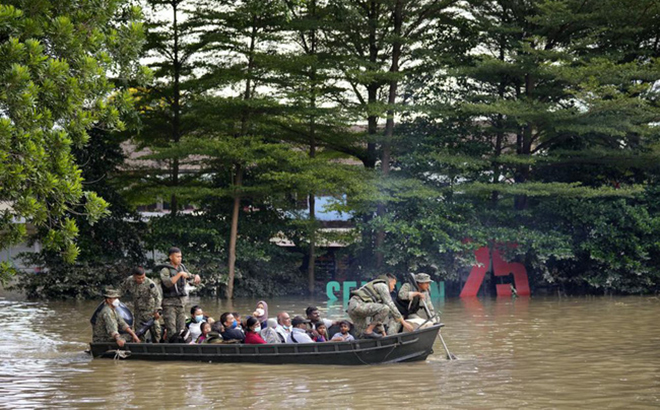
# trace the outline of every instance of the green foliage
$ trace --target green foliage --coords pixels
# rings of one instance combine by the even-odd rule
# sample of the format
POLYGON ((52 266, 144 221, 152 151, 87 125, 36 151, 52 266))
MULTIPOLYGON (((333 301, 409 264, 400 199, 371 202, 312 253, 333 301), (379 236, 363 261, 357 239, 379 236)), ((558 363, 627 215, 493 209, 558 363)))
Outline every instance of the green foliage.
MULTIPOLYGON (((295 237, 295 228, 287 228, 289 223, 282 213, 262 203, 257 207, 252 203, 253 211, 242 213, 239 225, 243 227, 237 246, 237 255, 236 296, 301 294, 305 286, 299 269, 301 254, 275 245, 270 239, 280 234, 295 237)), ((155 218, 150 220, 146 245, 151 248, 165 251, 171 246, 181 247, 184 258, 183 262, 191 272, 199 273, 203 280, 197 290, 198 294, 219 297, 224 295, 228 279, 226 253, 230 227, 228 218, 217 217, 216 209, 226 212, 227 200, 209 201, 207 212, 191 215, 180 215, 175 218, 155 218)), ((153 261, 157 264, 162 261, 153 261)))
POLYGON ((142 39, 139 11, 116 0, 94 8, 90 2, 28 2, 10 2, 0 6, 0 73, 6 86, 0 98, 4 115, 0 120, 0 200, 12 206, 0 215, 0 241, 13 244, 26 236, 25 224, 12 222, 15 215, 34 223, 44 239, 44 251, 34 260, 53 274, 22 278, 29 294, 66 292, 86 296, 85 280, 95 286, 115 280, 113 275, 102 278, 100 266, 112 265, 112 273, 145 260, 143 248, 164 250, 173 245, 182 247, 188 268, 203 275, 202 294, 232 296, 234 276, 237 295, 300 293, 315 286, 313 268, 304 275, 299 268, 325 238, 311 198, 321 194, 341 198, 333 208, 354 214, 353 231, 344 235, 351 273, 365 279, 389 269, 400 273, 425 269, 444 279, 457 279, 479 246, 499 246, 508 259, 523 262, 529 269, 532 286, 558 286, 567 292, 657 292, 660 255, 658 173, 660 46, 657 19, 660 7, 654 0, 552 0, 380 1, 149 0, 145 55, 156 78, 147 86, 115 94, 106 73, 116 73, 115 84, 129 87, 128 78, 144 78, 150 74, 136 63, 137 45, 142 39), (130 206, 168 200, 173 215, 140 223, 130 206), (126 138, 149 154, 120 170, 119 140, 126 138), (100 131, 124 126, 129 121, 142 127, 117 137, 100 131), (285 238, 296 244, 291 250, 274 245, 271 238, 285 238), (64 264, 77 256, 79 264, 69 272, 64 264), (134 101, 139 105, 139 121, 129 110, 134 101), (383 256, 384 267, 376 269, 374 254, 383 256), (184 204, 196 207, 192 214, 179 213, 184 204), (300 212, 302 199, 307 201, 309 212, 300 212), (82 188, 81 180, 99 181, 82 188))
POLYGON ((85 164, 81 175, 86 182, 87 194, 106 198, 112 205, 109 209, 109 215, 98 221, 91 221, 87 215, 70 213, 70 223, 77 231, 76 244, 78 255, 74 264, 64 258, 61 253, 45 248, 37 254, 23 254, 22 258, 25 265, 39 267, 39 273, 21 273, 14 287, 24 291, 29 298, 96 298, 104 286, 118 285, 119 281, 126 276, 132 267, 145 264, 146 260, 141 241, 146 225, 139 220, 139 216, 130 207, 118 192, 112 181, 125 160, 125 156, 120 146, 122 138, 120 134, 94 128, 89 131, 90 141, 85 147, 72 150, 76 163, 85 164))
POLYGON ((136 59, 142 41, 139 10, 128 6, 124 1, 95 2, 59 1, 5 1, 0 6, 0 77, 5 86, 0 96, 0 148, 0 201, 3 205, 0 218, 0 242, 4 248, 25 240, 26 232, 23 224, 30 223, 38 229, 45 249, 62 253, 64 262, 72 263, 81 251, 74 241, 79 233, 78 223, 70 217, 72 211, 86 214, 91 224, 107 214, 108 203, 100 196, 84 191, 82 172, 74 160, 72 149, 83 147, 89 140, 88 130, 96 123, 108 129, 121 129, 125 126, 120 117, 130 100, 115 87, 108 77, 109 73, 121 74, 120 82, 142 74, 136 59))

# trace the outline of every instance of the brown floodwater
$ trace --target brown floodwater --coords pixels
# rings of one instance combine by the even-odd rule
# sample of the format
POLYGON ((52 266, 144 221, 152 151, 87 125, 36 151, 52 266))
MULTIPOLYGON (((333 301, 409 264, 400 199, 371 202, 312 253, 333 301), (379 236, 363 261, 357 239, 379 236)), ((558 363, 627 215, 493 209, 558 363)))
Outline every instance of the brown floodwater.
MULTIPOLYGON (((106 359, 93 359, 84 352, 92 335, 88 320, 98 302, 29 302, 0 297, 0 408, 179 408, 183 407, 282 408, 377 408, 382 407, 467 409, 556 408, 660 408, 660 300, 655 297, 604 297, 447 300, 439 306, 445 326, 442 332, 450 350, 460 360, 448 361, 438 340, 434 347, 435 352, 426 362, 358 367, 296 365, 256 365, 178 362, 117 361, 106 359)), ((271 317, 279 310, 302 314, 306 306, 316 302, 326 317, 339 318, 343 312, 342 304, 327 306, 327 302, 302 299, 269 300, 271 317)), ((232 307, 225 302, 210 299, 199 301, 216 318, 224 310, 253 311, 255 300, 237 300, 232 307)))

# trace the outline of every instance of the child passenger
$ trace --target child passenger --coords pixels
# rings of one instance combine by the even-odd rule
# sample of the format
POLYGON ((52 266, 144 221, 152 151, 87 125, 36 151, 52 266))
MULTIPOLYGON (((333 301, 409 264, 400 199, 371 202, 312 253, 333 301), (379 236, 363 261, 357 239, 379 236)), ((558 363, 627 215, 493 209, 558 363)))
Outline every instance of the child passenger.
POLYGON ((349 323, 347 321, 344 321, 340 322, 340 332, 335 334, 332 338, 331 341, 353 341, 354 337, 349 333, 350 327, 349 323))
POLYGON ((316 325, 316 330, 317 334, 314 338, 315 343, 316 342, 326 342, 328 339, 327 328, 325 324, 326 323, 320 322, 316 325))
POLYGON ((262 338, 258 332, 259 327, 260 329, 260 324, 258 319, 252 316, 247 318, 246 325, 245 339, 244 344, 266 344, 265 340, 262 338))
POLYGON ((201 333, 194 343, 198 343, 197 344, 205 343, 208 337, 208 335, 211 331, 211 326, 212 325, 207 322, 202 322, 200 326, 201 333))

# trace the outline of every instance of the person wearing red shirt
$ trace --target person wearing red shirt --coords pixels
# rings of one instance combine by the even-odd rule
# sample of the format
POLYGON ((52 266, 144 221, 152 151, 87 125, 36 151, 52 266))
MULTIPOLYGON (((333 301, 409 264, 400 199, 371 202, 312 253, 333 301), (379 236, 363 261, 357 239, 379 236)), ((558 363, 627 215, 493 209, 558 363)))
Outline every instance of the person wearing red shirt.
POLYGON ((247 320, 247 328, 245 334, 245 339, 244 344, 264 344, 266 343, 259 333, 260 329, 260 325, 259 320, 253 316, 249 316, 247 320))

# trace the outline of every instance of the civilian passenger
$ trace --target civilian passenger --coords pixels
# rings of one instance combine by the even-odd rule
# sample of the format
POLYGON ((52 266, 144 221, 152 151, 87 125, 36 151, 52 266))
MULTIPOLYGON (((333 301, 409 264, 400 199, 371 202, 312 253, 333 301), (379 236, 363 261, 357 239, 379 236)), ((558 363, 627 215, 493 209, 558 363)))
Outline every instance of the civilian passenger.
POLYGON ((299 316, 295 316, 292 321, 292 330, 287 339, 285 343, 312 343, 314 342, 311 338, 307 333, 307 325, 309 321, 299 316))
POLYGON ((315 343, 316 342, 325 342, 329 339, 326 326, 324 323, 321 322, 317 324, 316 330, 316 334, 314 338, 315 343))
POLYGON ((257 331, 260 325, 258 319, 252 316, 251 316, 246 319, 246 323, 245 344, 264 344, 266 343, 257 331))
POLYGON ((264 329, 267 327, 268 313, 268 306, 266 302, 264 301, 259 301, 257 304, 256 308, 252 315, 252 316, 256 317, 259 321, 262 329, 264 329))
POLYGON ((200 327, 202 323, 207 323, 206 319, 200 306, 194 306, 191 310, 191 314, 192 320, 188 327, 191 335, 191 339, 195 342, 200 335, 201 335, 201 331, 200 327))
POLYGON ((243 325, 244 323, 241 316, 238 312, 231 312, 234 318, 237 322, 236 328, 242 331, 243 331, 243 325))
POLYGON ((209 336, 208 336, 211 331, 211 325, 207 322, 202 322, 200 325, 201 334, 197 338, 195 343, 199 344, 204 343, 206 343, 209 336))
POLYGON ((285 343, 288 337, 291 332, 291 318, 287 312, 281 312, 277 315, 278 325, 276 329, 282 343, 285 343))
POLYGON ((276 330, 278 324, 275 318, 271 318, 267 320, 267 327, 261 330, 261 337, 267 342, 265 343, 271 344, 282 343, 280 336, 276 330))
POLYGON ((340 331, 339 333, 335 333, 332 338, 331 341, 353 341, 354 337, 349 333, 350 327, 349 323, 346 321, 341 321, 340 324, 340 331))
POLYGON ((226 312, 220 316, 220 322, 224 325, 225 330, 222 334, 223 340, 227 341, 232 340, 238 340, 242 343, 244 342, 245 338, 244 332, 237 328, 237 321, 234 317, 232 313, 226 312))

